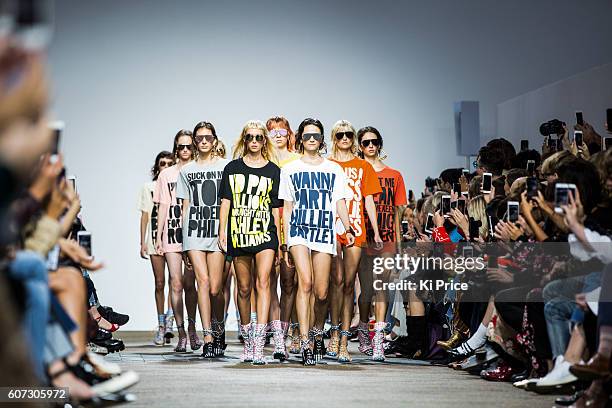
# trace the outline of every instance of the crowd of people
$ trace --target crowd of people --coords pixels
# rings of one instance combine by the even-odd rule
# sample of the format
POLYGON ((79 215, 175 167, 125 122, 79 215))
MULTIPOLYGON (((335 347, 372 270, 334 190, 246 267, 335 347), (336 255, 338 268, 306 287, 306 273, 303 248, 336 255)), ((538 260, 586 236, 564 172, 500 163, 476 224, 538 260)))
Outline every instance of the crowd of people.
POLYGON ((475 170, 452 168, 443 170, 437 179, 428 179, 420 200, 407 193, 401 173, 384 164, 383 137, 377 129, 368 125, 356 131, 349 121, 336 121, 330 132, 330 156, 321 121, 305 118, 294 133, 286 117, 272 117, 265 122, 248 121, 234 144, 230 161, 212 123, 204 122, 176 134, 172 152, 159 152, 152 170, 153 181, 141 190, 141 256, 150 258, 155 277, 158 326, 154 341, 158 346, 169 342, 176 320, 178 332, 177 352, 202 349, 203 358, 221 357, 226 349, 225 324, 233 278, 242 349, 241 361, 259 365, 266 363, 264 348, 269 335, 274 343, 272 358, 284 361, 292 354, 300 354, 303 365, 314 365, 325 357, 349 363, 348 341, 358 341, 358 351, 376 362, 393 356, 427 360, 477 374, 488 381, 511 381, 517 387, 541 393, 571 393, 559 404, 586 401, 607 402, 610 354, 609 277, 610 241, 609 199, 612 188, 612 151, 603 149, 604 139, 587 123, 574 126, 583 139, 573 138, 564 123, 557 136, 546 136, 541 152, 524 148, 519 151, 506 139, 493 139, 479 150, 475 170), (400 254, 440 257, 481 256, 488 261, 484 270, 457 273, 451 268, 440 267, 408 273, 393 267, 384 270, 383 282, 435 279, 470 284, 457 289, 374 290, 373 262, 376 257, 400 254), (164 313, 164 264, 169 270, 168 310, 164 313), (197 309, 203 328, 201 341, 194 329, 197 309), (188 331, 184 329, 183 290, 187 308, 188 331), (563 188, 567 189, 564 202, 559 202, 563 188))

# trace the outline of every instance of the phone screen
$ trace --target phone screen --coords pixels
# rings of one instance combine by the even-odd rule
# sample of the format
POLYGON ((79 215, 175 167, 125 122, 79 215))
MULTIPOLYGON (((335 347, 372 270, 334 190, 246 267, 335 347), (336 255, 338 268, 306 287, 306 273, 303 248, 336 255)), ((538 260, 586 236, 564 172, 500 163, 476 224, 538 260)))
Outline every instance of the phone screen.
POLYGON ((528 160, 526 169, 529 174, 533 174, 535 170, 535 161, 533 160, 528 160))
POLYGON ((482 178, 482 192, 484 193, 488 193, 491 191, 492 183, 492 174, 490 173, 483 173, 482 178))
POLYGON ((454 200, 456 201, 451 201, 450 206, 451 210, 454 209, 456 209, 458 205, 458 200, 454 200))
POLYGON ((451 205, 451 197, 449 196, 443 196, 441 202, 440 206, 441 204, 440 211, 442 215, 450 213, 451 205))
POLYGON ((469 233, 471 240, 474 240, 478 238, 479 234, 480 222, 470 217, 469 220, 469 233))
POLYGON ((403 221, 401 222, 402 232, 404 235, 408 233, 409 226, 408 221, 403 221))
POLYGON ((433 214, 429 213, 428 214, 426 222, 425 231, 426 232, 431 233, 433 230, 434 225, 433 220, 433 214))
POLYGON ((576 123, 581 126, 584 125, 583 112, 581 111, 576 111, 576 123))
POLYGON ((87 252, 90 257, 92 255, 91 234, 91 233, 83 231, 79 231, 77 235, 77 239, 80 246, 84 248, 87 252))
POLYGON ((581 147, 583 143, 583 133, 578 131, 577 131, 575 132, 574 133, 574 140, 577 148, 581 148, 581 147))
POLYGON ((560 183, 555 186, 555 208, 558 213, 561 208, 561 206, 569 204, 569 191, 571 190, 574 195, 575 193, 575 185, 571 184, 560 183))
POLYGON ((508 222, 512 222, 513 223, 518 221, 519 213, 519 203, 517 202, 508 202, 507 207, 507 218, 508 222))
POLYGON ((527 180, 526 186, 527 192, 527 197, 528 199, 532 199, 538 195, 538 180, 534 177, 528 177, 527 180))
POLYGON ((522 151, 527 150, 529 149, 529 145, 528 140, 524 139, 520 141, 520 150, 522 151))

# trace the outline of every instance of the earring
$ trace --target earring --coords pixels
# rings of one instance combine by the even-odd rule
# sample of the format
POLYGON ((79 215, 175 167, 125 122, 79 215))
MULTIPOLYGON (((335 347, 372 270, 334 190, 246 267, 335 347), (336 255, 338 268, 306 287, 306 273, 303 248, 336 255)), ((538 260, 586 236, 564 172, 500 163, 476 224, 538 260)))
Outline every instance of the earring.
POLYGON ((379 150, 378 155, 380 160, 385 160, 387 158, 387 154, 382 148, 380 149, 379 150))

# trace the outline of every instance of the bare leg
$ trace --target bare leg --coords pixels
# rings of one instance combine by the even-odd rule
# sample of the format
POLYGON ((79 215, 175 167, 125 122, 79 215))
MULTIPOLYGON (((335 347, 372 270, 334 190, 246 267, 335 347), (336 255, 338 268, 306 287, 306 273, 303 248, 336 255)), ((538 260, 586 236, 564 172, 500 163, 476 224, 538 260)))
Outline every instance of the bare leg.
POLYGON ((314 327, 321 329, 323 328, 327 314, 327 299, 329 286, 332 255, 325 253, 312 251, 313 284, 314 299, 315 297, 314 308, 315 320, 314 327))
POLYGON ((158 316, 164 314, 165 280, 165 260, 163 256, 157 255, 150 255, 150 259, 155 281, 155 299, 157 314, 158 316))
POLYGON ((291 246, 290 251, 295 263, 298 279, 298 288, 296 296, 296 305, 300 336, 303 340, 307 340, 310 327, 310 298, 313 291, 313 277, 312 266, 309 251, 307 247, 303 245, 291 246))
POLYGON ((67 359, 71 364, 75 364, 86 351, 87 335, 86 331, 87 325, 87 311, 86 300, 87 292, 85 283, 81 272, 75 268, 71 267, 60 267, 56 272, 49 274, 49 287, 56 295, 59 301, 73 321, 77 324, 78 328, 69 334, 76 351, 67 359))
POLYGON ((236 283, 238 294, 238 308, 240 315, 240 321, 242 325, 246 325, 250 323, 251 303, 252 282, 251 273, 251 266, 252 262, 251 257, 245 256, 237 257, 233 260, 236 277, 236 283))
MULTIPOLYGON (((209 272, 207 262, 207 256, 205 252, 197 250, 190 250, 188 253, 189 259, 195 272, 195 275, 197 283, 197 298, 202 326, 204 330, 211 330, 211 306, 210 283, 209 272)), ((212 335, 207 333, 204 337, 204 342, 212 342, 212 335)))
MULTIPOLYGON (((344 266, 341 245, 337 245, 338 256, 333 259, 333 268, 331 272, 330 297, 329 307, 330 311, 331 323, 332 326, 339 326, 343 306, 344 266)), ((337 334, 331 333, 335 336, 337 334)))
POLYGON ((257 303, 258 324, 267 324, 270 311, 271 296, 270 283, 270 272, 273 266, 275 254, 274 250, 267 249, 261 252, 257 253, 255 257, 256 261, 256 271, 257 303))
POLYGON ((182 269, 182 255, 179 253, 166 253, 165 256, 170 275, 170 282, 172 306, 180 337, 186 337, 184 326, 183 288, 182 269))
MULTIPOLYGON (((354 295, 355 279, 361 255, 361 248, 357 247, 344 248, 344 255, 343 259, 344 267, 343 304, 342 311, 342 330, 348 331, 350 328, 350 324, 353 316, 354 302, 353 303, 354 295)), ((346 345, 347 340, 347 336, 342 336, 340 343, 346 345)))
POLYGON ((184 262, 183 285, 185 296, 185 304, 187 312, 189 327, 195 330, 195 321, 197 310, 198 300, 198 296, 195 283, 195 274, 194 270, 192 266, 187 266, 187 262, 184 262))
POLYGON ((280 320, 284 322, 290 322, 292 312, 294 308, 296 292, 295 275, 295 266, 286 264, 284 260, 281 260, 280 267, 281 290, 280 307, 280 320))
POLYGON ((227 279, 227 275, 226 275, 228 268, 225 268, 225 256, 220 252, 209 252, 206 258, 209 272, 210 282, 210 293, 212 316, 214 318, 219 322, 225 321, 225 283, 227 279))
POLYGON ((564 360, 572 364, 579 363, 583 355, 586 346, 586 342, 584 332, 582 326, 576 325, 571 334, 570 340, 564 356, 564 360))

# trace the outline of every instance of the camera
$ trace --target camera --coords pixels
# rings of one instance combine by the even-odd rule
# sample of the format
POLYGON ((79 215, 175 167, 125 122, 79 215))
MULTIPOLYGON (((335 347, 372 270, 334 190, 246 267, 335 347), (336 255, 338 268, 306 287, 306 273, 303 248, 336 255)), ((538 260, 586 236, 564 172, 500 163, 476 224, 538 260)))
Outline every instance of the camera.
POLYGON ((553 119, 549 121, 541 124, 539 129, 540 133, 544 136, 549 136, 554 134, 558 135, 564 133, 564 129, 565 123, 557 119, 553 119))

